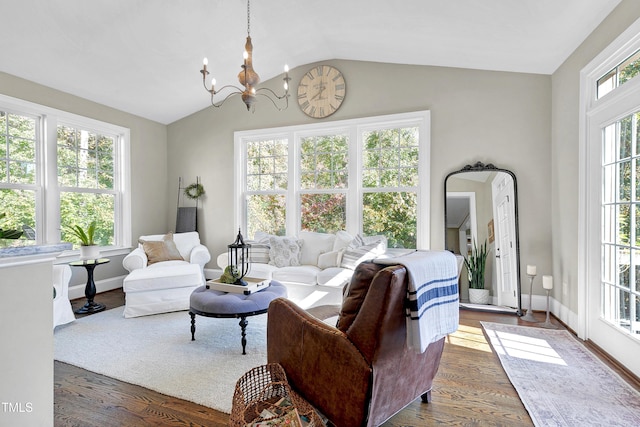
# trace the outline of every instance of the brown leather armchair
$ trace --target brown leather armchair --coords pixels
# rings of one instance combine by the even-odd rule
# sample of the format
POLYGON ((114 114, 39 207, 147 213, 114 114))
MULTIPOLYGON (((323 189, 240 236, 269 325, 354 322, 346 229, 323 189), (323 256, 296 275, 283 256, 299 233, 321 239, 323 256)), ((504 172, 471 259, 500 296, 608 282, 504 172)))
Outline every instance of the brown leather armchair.
POLYGON ((268 361, 282 365, 292 387, 320 411, 337 427, 378 426, 420 396, 428 403, 433 380, 438 368, 444 345, 444 338, 430 344, 424 353, 417 353, 406 346, 406 324, 404 305, 407 286, 406 269, 400 265, 387 267, 368 262, 358 265, 345 295, 336 329, 326 324, 290 301, 282 298, 274 300, 269 307, 267 333, 268 361))

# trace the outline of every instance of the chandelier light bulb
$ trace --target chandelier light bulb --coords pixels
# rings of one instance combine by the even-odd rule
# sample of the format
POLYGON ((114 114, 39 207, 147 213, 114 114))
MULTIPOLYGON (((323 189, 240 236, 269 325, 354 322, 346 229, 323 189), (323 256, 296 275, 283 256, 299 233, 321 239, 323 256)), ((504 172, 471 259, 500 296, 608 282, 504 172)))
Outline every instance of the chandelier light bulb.
POLYGON ((203 65, 206 65, 204 66, 208 65, 208 58, 206 57, 204 57, 203 61, 203 65))
POLYGON ((248 52, 245 50, 243 53, 243 58, 244 60, 248 59, 248 52))
POLYGON ((287 90, 288 90, 288 84, 285 80, 283 87, 284 85, 284 89, 287 90))
POLYGON ((289 72, 289 68, 287 64, 285 64, 284 67, 284 72, 287 73, 289 72))
POLYGON ((216 79, 214 78, 212 78, 211 83, 213 87, 216 83, 216 79))

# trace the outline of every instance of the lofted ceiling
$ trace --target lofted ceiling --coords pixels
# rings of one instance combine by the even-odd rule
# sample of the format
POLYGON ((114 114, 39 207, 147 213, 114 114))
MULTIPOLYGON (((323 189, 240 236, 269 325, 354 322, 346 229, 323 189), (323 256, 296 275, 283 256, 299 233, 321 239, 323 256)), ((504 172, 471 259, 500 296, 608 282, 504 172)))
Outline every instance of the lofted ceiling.
MULTIPOLYGON (((236 83, 246 35, 246 0, 3 0, 0 30, 0 71, 162 123, 167 124, 207 107, 209 102, 201 81, 202 57, 209 57, 209 69, 219 84, 236 83)), ((264 81, 280 74, 285 63, 291 68, 316 61, 341 59, 547 74, 552 74, 621 0, 325 0, 321 2, 298 0, 254 0, 251 6, 251 34, 254 46, 254 67, 264 81)))

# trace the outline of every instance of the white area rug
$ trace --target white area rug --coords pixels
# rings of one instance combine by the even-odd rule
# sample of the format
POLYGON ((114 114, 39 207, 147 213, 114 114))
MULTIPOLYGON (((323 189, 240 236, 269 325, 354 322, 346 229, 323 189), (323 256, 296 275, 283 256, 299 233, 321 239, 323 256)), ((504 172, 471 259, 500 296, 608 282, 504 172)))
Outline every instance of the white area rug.
POLYGON ((536 426, 640 426, 640 394, 625 382, 613 371, 591 353, 568 331, 481 322, 493 348, 499 357, 504 369, 536 426))
POLYGON ((185 311, 126 319, 122 317, 124 306, 81 318, 69 324, 56 328, 54 335, 54 359, 165 394, 200 404, 230 414, 235 384, 244 373, 252 368, 266 363, 266 314, 248 317, 247 338, 247 355, 242 355, 241 332, 238 319, 219 319, 196 316, 196 341, 191 341, 190 315, 185 311))

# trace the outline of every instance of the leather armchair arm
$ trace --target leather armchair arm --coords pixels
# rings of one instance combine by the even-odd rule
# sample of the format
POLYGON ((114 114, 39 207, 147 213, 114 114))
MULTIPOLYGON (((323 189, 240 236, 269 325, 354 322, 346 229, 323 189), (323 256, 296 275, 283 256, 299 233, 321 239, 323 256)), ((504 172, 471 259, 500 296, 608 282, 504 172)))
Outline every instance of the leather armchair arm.
POLYGON ((193 264, 199 264, 202 268, 210 261, 211 257, 210 253, 206 246, 199 244, 194 247, 190 253, 189 262, 193 264))
POLYGON ((134 271, 134 270, 146 267, 148 263, 148 259, 143 249, 139 248, 136 248, 123 259, 122 263, 124 268, 130 272, 134 271))
POLYGON ((357 348, 350 342, 344 333, 314 317, 289 300, 279 297, 270 304, 268 314, 267 339, 267 354, 268 362, 282 365, 293 388, 315 406, 337 426, 357 426, 361 425, 367 410, 366 405, 372 374, 372 370, 357 348))

